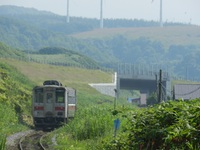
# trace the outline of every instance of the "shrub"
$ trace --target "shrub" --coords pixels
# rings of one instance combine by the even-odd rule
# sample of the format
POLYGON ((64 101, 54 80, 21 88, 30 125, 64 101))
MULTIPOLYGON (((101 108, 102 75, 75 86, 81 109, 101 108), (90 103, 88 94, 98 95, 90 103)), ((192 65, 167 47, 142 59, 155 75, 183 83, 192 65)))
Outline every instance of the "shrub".
POLYGON ((200 118, 197 116, 200 116, 200 99, 188 101, 170 101, 146 108, 141 109, 132 113, 131 117, 128 117, 129 121, 127 122, 126 129, 118 135, 117 139, 113 139, 104 143, 104 147, 112 150, 116 148, 116 146, 123 150, 124 149, 167 149, 189 149, 191 150, 200 148, 200 141, 199 137, 200 135, 199 131, 200 127, 200 118))

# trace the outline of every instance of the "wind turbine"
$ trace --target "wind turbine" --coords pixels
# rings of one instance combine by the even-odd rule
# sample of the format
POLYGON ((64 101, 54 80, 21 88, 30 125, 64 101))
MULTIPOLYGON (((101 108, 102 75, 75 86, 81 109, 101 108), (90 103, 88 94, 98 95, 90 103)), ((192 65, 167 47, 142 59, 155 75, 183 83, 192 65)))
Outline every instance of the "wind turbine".
POLYGON ((103 0, 101 0, 100 5, 100 28, 103 28, 103 0))
MULTIPOLYGON (((163 27, 162 14, 162 0, 160 0, 160 27, 163 27)), ((153 2, 154 0, 151 1, 153 2)))
POLYGON ((163 27, 162 14, 162 0, 160 0, 160 27, 163 27))
POLYGON ((69 22, 69 0, 67 0, 67 13, 66 20, 68 24, 69 22))

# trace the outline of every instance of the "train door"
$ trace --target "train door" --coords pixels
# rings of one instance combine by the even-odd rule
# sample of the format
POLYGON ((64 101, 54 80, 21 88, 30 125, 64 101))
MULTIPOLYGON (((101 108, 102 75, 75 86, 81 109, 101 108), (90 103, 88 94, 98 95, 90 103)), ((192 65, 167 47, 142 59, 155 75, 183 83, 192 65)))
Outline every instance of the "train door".
POLYGON ((46 92, 45 99, 45 113, 46 117, 53 117, 54 111, 53 113, 54 109, 54 92, 46 92))
POLYGON ((65 103, 65 89, 63 88, 57 88, 56 91, 56 98, 55 109, 55 113, 56 111, 55 115, 60 118, 65 118, 66 117, 65 114, 65 108, 66 110, 65 103))

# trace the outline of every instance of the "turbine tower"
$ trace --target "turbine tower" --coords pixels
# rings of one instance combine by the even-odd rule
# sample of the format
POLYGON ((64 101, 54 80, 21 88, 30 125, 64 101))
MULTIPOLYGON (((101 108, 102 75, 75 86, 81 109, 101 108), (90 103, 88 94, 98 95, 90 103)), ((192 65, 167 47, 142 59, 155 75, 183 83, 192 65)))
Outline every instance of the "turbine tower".
POLYGON ((67 0, 67 13, 66 20, 68 24, 69 22, 69 0, 67 0))
MULTIPOLYGON (((160 0, 160 27, 163 27, 162 14, 162 0, 160 0)), ((154 0, 151 1, 153 2, 154 0)))
POLYGON ((160 27, 163 27, 162 14, 162 0, 160 0, 160 27))
POLYGON ((101 0, 100 5, 100 28, 103 28, 103 0, 101 0))

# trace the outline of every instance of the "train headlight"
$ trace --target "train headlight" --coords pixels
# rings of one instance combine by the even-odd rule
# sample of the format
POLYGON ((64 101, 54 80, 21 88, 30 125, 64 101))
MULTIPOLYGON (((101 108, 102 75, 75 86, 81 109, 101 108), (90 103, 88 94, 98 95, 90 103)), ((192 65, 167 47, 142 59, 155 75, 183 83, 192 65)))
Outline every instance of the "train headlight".
POLYGON ((34 110, 44 110, 44 106, 34 106, 34 110))

